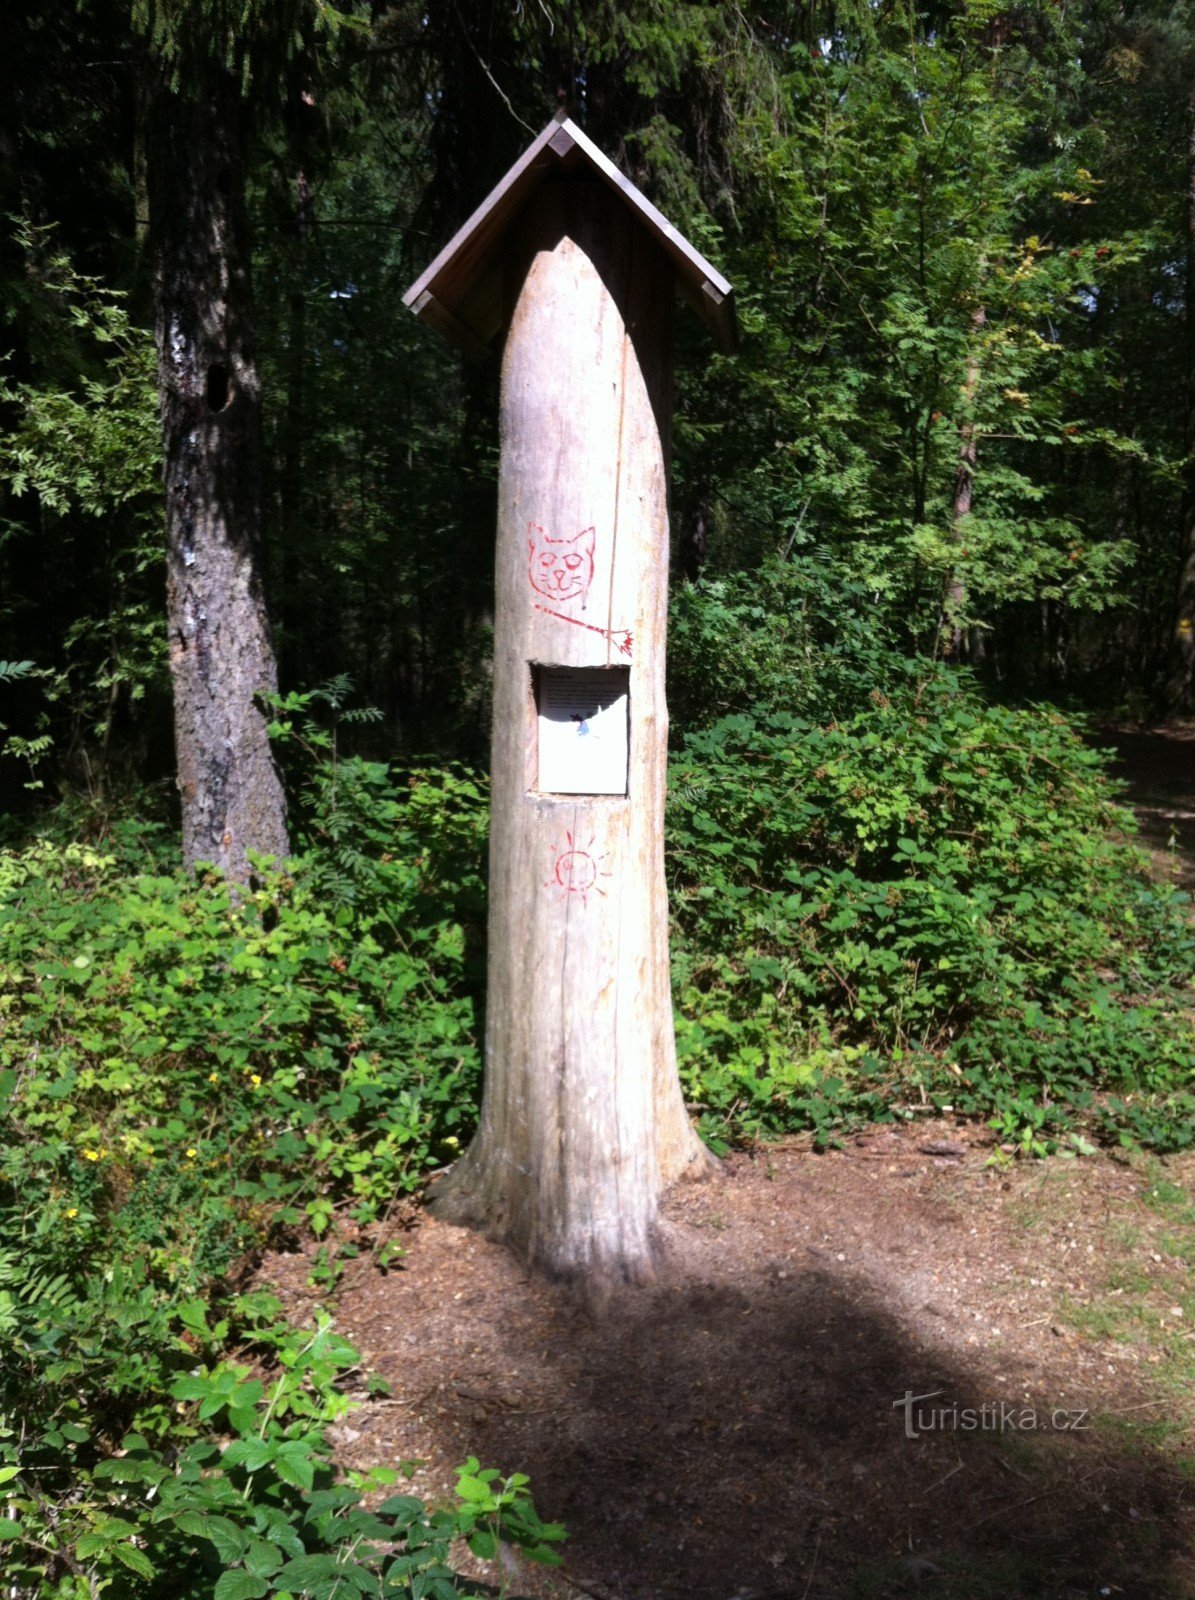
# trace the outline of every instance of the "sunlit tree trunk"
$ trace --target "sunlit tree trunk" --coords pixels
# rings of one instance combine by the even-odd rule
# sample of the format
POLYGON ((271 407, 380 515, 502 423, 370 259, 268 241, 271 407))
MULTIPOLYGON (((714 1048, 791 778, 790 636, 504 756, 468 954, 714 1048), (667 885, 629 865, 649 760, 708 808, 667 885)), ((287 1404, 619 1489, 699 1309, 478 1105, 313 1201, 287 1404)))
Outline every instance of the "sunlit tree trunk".
POLYGON ((527 228, 532 261, 514 311, 503 360, 496 598, 486 1075, 480 1131, 439 1195, 442 1214, 479 1223, 539 1265, 597 1286, 615 1280, 641 1281, 652 1274, 659 1199, 667 1184, 713 1166, 687 1118, 677 1071, 671 1000, 663 837, 667 716, 663 686, 669 550, 667 494, 670 270, 619 202, 596 187, 574 183, 542 190, 527 228), (626 700, 625 792, 559 793, 539 766, 545 674, 579 669, 620 680, 626 700), (529 548, 539 537, 578 552, 576 584, 554 600, 529 548))

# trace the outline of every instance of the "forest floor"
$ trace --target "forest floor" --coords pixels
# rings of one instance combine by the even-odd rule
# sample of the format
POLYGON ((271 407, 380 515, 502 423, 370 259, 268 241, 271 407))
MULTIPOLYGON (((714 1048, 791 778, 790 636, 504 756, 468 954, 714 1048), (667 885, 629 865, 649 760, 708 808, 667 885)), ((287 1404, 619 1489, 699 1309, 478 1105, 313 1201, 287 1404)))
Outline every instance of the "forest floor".
MULTIPOLYGON (((528 1274, 507 1250, 416 1210, 394 1225, 405 1256, 385 1274, 366 1253, 346 1264, 333 1300, 337 1326, 392 1388, 389 1398, 364 1403, 338 1431, 345 1465, 418 1461, 411 1490, 431 1500, 450 1497, 454 1465, 473 1454, 492 1467, 529 1473, 538 1510, 570 1529, 562 1571, 515 1565, 504 1575, 513 1594, 605 1600, 837 1600, 922 1594, 957 1600, 1106 1596, 1140 1600, 1195 1594, 1195 1155, 1160 1161, 1122 1154, 1010 1163, 985 1128, 930 1122, 872 1129, 823 1155, 799 1140, 728 1158, 718 1179, 674 1192, 666 1206, 664 1267, 656 1287, 625 1292, 594 1318, 568 1290, 528 1274)), ((1115 732, 1160 872, 1195 878, 1195 835, 1187 858, 1167 845, 1171 829, 1195 829, 1195 728, 1168 733, 1115 732)), ((314 1248, 268 1259, 263 1270, 297 1316, 326 1300, 314 1248)))

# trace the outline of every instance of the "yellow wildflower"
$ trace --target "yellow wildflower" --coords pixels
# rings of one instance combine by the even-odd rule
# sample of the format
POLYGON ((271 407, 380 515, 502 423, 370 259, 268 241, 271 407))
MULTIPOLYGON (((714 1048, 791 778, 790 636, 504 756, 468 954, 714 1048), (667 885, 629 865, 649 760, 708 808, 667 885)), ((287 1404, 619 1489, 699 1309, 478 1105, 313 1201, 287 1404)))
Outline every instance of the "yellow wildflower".
POLYGON ((189 1147, 186 1152, 187 1159, 194 1159, 198 1153, 195 1147, 189 1147))
POLYGON ((257 1074, 251 1074, 251 1081, 254 1086, 260 1086, 262 1082, 261 1076, 257 1074))
POLYGON ((214 1072, 208 1075, 208 1079, 209 1083, 219 1083, 219 1073, 214 1072))
POLYGON ((65 1214, 68 1219, 75 1218, 78 1214, 78 1208, 72 1207, 66 1210, 65 1214))
POLYGON ((82 1152, 85 1159, 96 1163, 100 1158, 100 1152, 86 1147, 82 1152))

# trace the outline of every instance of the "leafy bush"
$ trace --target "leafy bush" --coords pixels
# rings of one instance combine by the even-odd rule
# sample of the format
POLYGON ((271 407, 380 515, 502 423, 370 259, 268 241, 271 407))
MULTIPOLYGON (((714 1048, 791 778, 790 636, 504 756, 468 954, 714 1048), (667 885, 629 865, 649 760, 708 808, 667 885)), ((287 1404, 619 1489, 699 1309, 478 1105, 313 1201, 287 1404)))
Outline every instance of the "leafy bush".
POLYGON ((410 772, 392 786, 382 768, 342 762, 335 804, 318 794, 308 826, 331 842, 250 893, 232 894, 218 878, 163 871, 157 832, 122 827, 106 851, 47 839, 0 857, 0 1091, 7 1119, 0 1161, 0 1540, 5 1574, 18 1596, 174 1595, 244 1600, 272 1594, 455 1595, 448 1548, 462 1537, 486 1560, 503 1538, 546 1560, 561 1530, 539 1524, 522 1479, 463 1469, 457 1509, 435 1513, 401 1494, 368 1511, 364 1499, 394 1474, 337 1479, 326 1429, 351 1404, 346 1388, 359 1360, 323 1317, 312 1332, 288 1328, 270 1298, 231 1290, 238 1260, 282 1223, 325 1231, 340 1206, 366 1228, 456 1149, 474 1114, 478 1064, 466 958, 468 917, 475 913, 484 795, 462 774, 410 772), (361 826, 348 830, 337 807, 352 806, 361 826))
POLYGON ((360 1359, 320 1312, 315 1329, 303 1334, 280 1320, 278 1303, 266 1294, 234 1296, 223 1319, 213 1323, 201 1298, 172 1304, 116 1265, 71 1282, 78 1255, 59 1249, 66 1270, 48 1280, 6 1261, 5 1278, 19 1288, 0 1302, 0 1344, 5 1354, 0 1431, 0 1542, 5 1548, 5 1574, 15 1594, 68 1596, 173 1594, 197 1600, 257 1600, 272 1594, 446 1597, 474 1591, 448 1565, 452 1543, 462 1537, 482 1560, 493 1558, 500 1540, 519 1546, 533 1560, 552 1561, 564 1530, 539 1520, 521 1474, 503 1481, 471 1459, 458 1473, 458 1505, 433 1513, 411 1495, 391 1494, 370 1510, 365 1499, 397 1484, 401 1472, 389 1468, 338 1478, 327 1428, 355 1404, 343 1390, 360 1359), (257 1359, 258 1371, 220 1355, 232 1336, 257 1359))
POLYGON ((89 788, 106 787, 118 714, 134 712, 166 680, 167 640, 161 605, 161 440, 154 345, 151 333, 135 321, 123 296, 77 270, 52 229, 24 219, 15 219, 11 244, 23 260, 24 323, 37 329, 30 360, 14 361, 7 347, 0 353, 0 403, 9 426, 0 429, 0 486, 17 501, 35 501, 37 513, 6 520, 5 540, 36 528, 53 571, 69 566, 104 578, 86 588, 86 604, 75 614, 71 582, 61 581, 63 616, 70 619, 61 635, 59 616, 42 620, 49 635, 42 647, 58 642, 57 660, 38 669, 44 703, 24 732, 11 734, 0 750, 29 764, 31 789, 43 787, 41 764, 91 751, 84 764, 89 788))
POLYGON ((708 1132, 813 1126, 824 1136, 844 1112, 869 1116, 908 1095, 995 1118, 1006 1136, 1039 1145, 1099 1088, 1165 1095, 1186 1081, 1193 1052, 1190 1025, 1181 1018, 1195 950, 1182 896, 1149 881, 1143 859, 1123 838, 1132 820, 1115 802, 1101 762, 1056 712, 988 707, 959 672, 922 663, 920 673, 896 665, 862 707, 836 720, 771 709, 732 716, 688 735, 671 771, 670 826, 680 1053, 688 1091, 705 1109, 708 1132))
POLYGON ((770 562, 756 571, 731 573, 683 586, 673 596, 669 627, 668 692, 674 730, 679 734, 710 725, 727 715, 782 709, 798 715, 843 716, 867 704, 870 691, 896 674, 918 670, 903 658, 892 633, 890 608, 877 605, 877 596, 822 557, 804 553, 797 559, 770 562))
POLYGON ((106 1196, 117 1192, 126 1222, 143 1215, 147 1259, 169 1259, 172 1273, 219 1271, 220 1253, 240 1249, 233 1218, 259 1209, 292 1223, 304 1212, 319 1230, 342 1200, 361 1223, 373 1220, 397 1191, 417 1188, 427 1167, 443 1163, 467 1129, 479 1070, 472 1001, 465 989, 466 939, 443 868, 446 856, 480 800, 477 788, 448 774, 410 774, 399 797, 379 793, 376 771, 355 762, 343 782, 373 807, 373 826, 392 848, 375 850, 371 835, 358 839, 351 896, 336 892, 345 868, 318 856, 299 862, 258 891, 234 896, 215 875, 192 881, 179 873, 130 876, 111 855, 44 844, 8 860, 0 876, 0 958, 6 975, 0 1069, 19 1090, 20 1125, 38 1138, 38 1164, 85 1200, 76 1226, 106 1228, 106 1196))

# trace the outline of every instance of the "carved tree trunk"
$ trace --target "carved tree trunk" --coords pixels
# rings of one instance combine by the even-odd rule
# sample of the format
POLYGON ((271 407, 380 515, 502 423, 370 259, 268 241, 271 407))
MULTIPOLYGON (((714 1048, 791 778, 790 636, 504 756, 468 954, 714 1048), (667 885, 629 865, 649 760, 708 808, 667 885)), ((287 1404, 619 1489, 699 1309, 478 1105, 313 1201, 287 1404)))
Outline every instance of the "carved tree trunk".
POLYGON ((217 68, 198 64, 174 93, 161 81, 151 86, 147 171, 163 440, 167 536, 167 597, 178 772, 185 862, 211 861, 238 882, 249 879, 248 850, 280 857, 288 853, 284 792, 269 749, 266 720, 254 697, 278 686, 261 572, 261 436, 260 391, 254 347, 248 231, 244 200, 244 107, 234 82, 217 68))
POLYGON ((686 1116, 677 1075, 670 988, 663 836, 667 718, 664 691, 668 551, 667 482, 671 268, 623 207, 598 184, 545 184, 528 210, 509 281, 519 288, 503 359, 495 633, 495 674, 486 1081, 479 1134, 440 1192, 440 1213, 479 1223, 544 1268, 594 1281, 650 1277, 659 1194, 670 1181, 713 1164, 686 1116), (588 683, 623 793, 553 792, 562 779, 546 744, 585 756, 586 720, 559 710, 553 684, 588 683), (560 673, 591 668, 583 681, 560 673))

